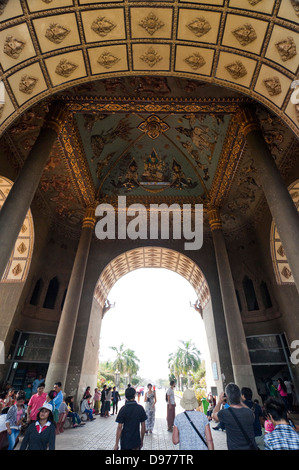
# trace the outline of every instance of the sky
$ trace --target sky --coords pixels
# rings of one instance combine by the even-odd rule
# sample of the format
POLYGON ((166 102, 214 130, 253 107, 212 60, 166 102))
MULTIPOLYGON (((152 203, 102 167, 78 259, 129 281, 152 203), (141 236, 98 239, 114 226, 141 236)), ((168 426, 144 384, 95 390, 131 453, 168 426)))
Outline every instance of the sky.
POLYGON ((129 273, 116 282, 108 296, 110 302, 115 303, 115 307, 111 309, 105 314, 102 324, 100 340, 100 362, 115 359, 115 353, 109 346, 120 347, 122 342, 126 348, 133 349, 140 360, 140 368, 137 375, 154 382, 161 378, 167 380, 169 372, 167 364, 169 354, 175 352, 181 344, 180 340, 186 341, 191 340, 202 354, 201 359, 209 359, 205 330, 200 314, 190 307, 190 301, 194 304, 197 298, 195 291, 188 281, 178 274, 163 268, 142 268, 129 273))

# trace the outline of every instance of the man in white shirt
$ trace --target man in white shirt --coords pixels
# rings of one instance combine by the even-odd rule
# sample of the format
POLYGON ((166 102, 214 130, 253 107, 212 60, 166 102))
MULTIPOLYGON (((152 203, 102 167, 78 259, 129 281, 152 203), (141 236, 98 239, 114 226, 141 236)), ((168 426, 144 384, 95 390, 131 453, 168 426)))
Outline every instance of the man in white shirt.
POLYGON ((175 385, 175 381, 171 380, 173 381, 170 381, 170 386, 166 393, 167 399, 167 417, 168 431, 173 431, 173 427, 175 416, 175 405, 176 407, 174 391, 175 385))

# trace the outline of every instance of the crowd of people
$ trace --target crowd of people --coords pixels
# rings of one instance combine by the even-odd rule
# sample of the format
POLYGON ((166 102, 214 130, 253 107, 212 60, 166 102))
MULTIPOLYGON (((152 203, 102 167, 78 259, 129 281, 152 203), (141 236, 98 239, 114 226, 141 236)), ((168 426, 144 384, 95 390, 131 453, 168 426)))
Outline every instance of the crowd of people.
MULTIPOLYGON (((125 403, 118 411, 118 406, 121 399, 116 387, 103 386, 102 390, 95 388, 93 394, 88 386, 81 399, 79 413, 74 408, 74 396, 66 397, 62 390, 62 382, 56 382, 51 390, 46 393, 43 378, 39 377, 36 381, 24 389, 17 392, 11 387, 0 393, 0 449, 15 450, 21 432, 23 436, 19 450, 54 450, 56 436, 64 431, 65 422, 68 417, 73 428, 87 424, 82 418, 86 415, 86 421, 94 421, 98 415, 104 418, 115 415, 117 424, 114 450, 142 450, 145 434, 152 434, 155 424, 155 412, 157 400, 155 387, 150 382, 144 395, 144 403, 140 405, 135 388, 128 384, 125 393, 125 403)), ((171 381, 166 393, 166 412, 167 428, 172 434, 172 442, 182 450, 214 450, 214 444, 210 425, 214 422, 218 425, 212 429, 225 431, 228 450, 299 450, 299 435, 295 425, 289 416, 291 403, 284 380, 278 379, 278 386, 271 389, 271 394, 262 395, 262 404, 253 398, 251 389, 247 387, 239 388, 234 382, 227 385, 224 392, 219 395, 218 401, 210 394, 201 403, 201 408, 193 390, 186 389, 180 401, 183 412, 176 414, 175 381, 171 381)))

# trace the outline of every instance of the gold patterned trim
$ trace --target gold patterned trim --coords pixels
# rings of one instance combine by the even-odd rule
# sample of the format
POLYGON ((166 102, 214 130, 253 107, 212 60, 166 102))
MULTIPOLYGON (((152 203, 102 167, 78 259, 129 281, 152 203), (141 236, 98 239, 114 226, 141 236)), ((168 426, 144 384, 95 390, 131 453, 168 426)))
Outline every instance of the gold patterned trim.
POLYGON ((208 210, 209 221, 210 227, 212 231, 219 229, 222 229, 222 224, 220 216, 219 208, 215 207, 209 207, 208 210))
POLYGON ((95 212, 95 207, 89 207, 88 209, 87 207, 85 214, 82 225, 82 228, 92 228, 93 230, 96 221, 95 212))

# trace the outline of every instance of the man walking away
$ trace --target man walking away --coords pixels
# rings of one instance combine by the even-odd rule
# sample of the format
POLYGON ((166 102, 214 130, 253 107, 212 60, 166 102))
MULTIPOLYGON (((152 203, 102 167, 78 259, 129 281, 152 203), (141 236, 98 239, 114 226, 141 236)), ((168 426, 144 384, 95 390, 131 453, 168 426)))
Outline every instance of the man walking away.
POLYGON ((144 408, 135 401, 136 390, 132 387, 128 387, 125 392, 126 403, 120 410, 117 416, 116 421, 118 425, 116 433, 116 438, 114 450, 118 450, 120 440, 121 450, 140 450, 143 446, 143 442, 145 431, 145 422, 147 418, 144 408))
POLYGON ((167 399, 167 419, 168 431, 172 432, 173 430, 174 421, 175 417, 175 405, 176 407, 174 391, 175 385, 175 381, 173 380, 171 381, 170 382, 170 386, 166 393, 167 399))

